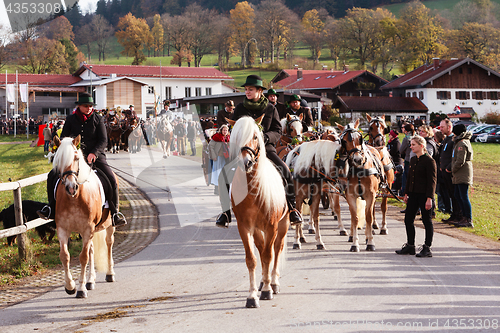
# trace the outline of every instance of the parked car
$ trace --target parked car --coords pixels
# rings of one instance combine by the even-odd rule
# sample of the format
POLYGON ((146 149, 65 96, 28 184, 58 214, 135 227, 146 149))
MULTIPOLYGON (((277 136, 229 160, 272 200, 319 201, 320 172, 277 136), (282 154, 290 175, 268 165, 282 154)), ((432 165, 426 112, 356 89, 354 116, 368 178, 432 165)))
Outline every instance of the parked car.
POLYGON ((500 126, 497 126, 496 128, 487 135, 486 142, 491 143, 500 143, 500 126))
POLYGON ((473 131, 472 136, 470 140, 472 142, 476 142, 476 137, 477 139, 478 135, 486 133, 486 134, 488 133, 496 127, 498 125, 487 125, 479 130, 473 131))

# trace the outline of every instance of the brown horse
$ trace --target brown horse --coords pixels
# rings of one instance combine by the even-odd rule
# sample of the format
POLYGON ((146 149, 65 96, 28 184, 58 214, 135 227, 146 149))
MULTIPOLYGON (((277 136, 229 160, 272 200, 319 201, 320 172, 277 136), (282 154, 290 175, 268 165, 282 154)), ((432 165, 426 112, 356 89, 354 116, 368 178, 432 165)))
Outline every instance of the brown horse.
POLYGON ((121 125, 123 133, 122 134, 121 141, 124 146, 124 151, 128 152, 129 148, 129 140, 128 140, 130 135, 138 125, 138 120, 135 118, 131 118, 127 117, 121 120, 121 125))
MULTIPOLYGON (((366 114, 369 125, 368 133, 369 137, 369 144, 377 149, 379 152, 385 175, 385 184, 383 190, 381 205, 382 219, 382 225, 380 231, 380 235, 388 235, 386 216, 388 207, 387 203, 390 192, 395 177, 393 164, 389 153, 386 147, 385 132, 386 128, 385 115, 378 117, 372 117, 368 114, 366 114)), ((374 214, 373 229, 379 229, 374 214)))
POLYGON ((229 121, 233 127, 230 142, 230 159, 238 162, 231 186, 231 201, 239 232, 245 249, 246 263, 249 272, 250 286, 250 294, 246 302, 246 307, 252 308, 260 306, 257 297, 258 290, 255 273, 257 262, 254 252, 254 244, 260 253, 260 260, 262 265, 261 300, 268 300, 273 298, 273 294, 279 293, 279 264, 289 224, 288 210, 285 197, 285 192, 280 175, 273 163, 266 157, 265 146, 263 136, 258 127, 263 116, 256 121, 250 117, 242 117, 237 122, 229 121), (270 268, 274 259, 274 265, 271 273, 270 268))
POLYGON ((120 141, 122 133, 122 129, 120 125, 118 117, 113 115, 113 116, 108 117, 106 124, 107 133, 108 137, 108 151, 112 153, 118 153, 118 152, 120 145, 120 141))
POLYGON ((157 125, 156 132, 156 136, 160 144, 163 154, 163 158, 167 158, 170 154, 170 147, 174 136, 173 127, 169 121, 167 117, 162 115, 159 119, 157 125))
MULTIPOLYGON (((302 206, 304 201, 309 198, 310 214, 314 227, 309 229, 311 233, 315 233, 316 245, 318 250, 326 249, 321 237, 319 226, 319 205, 322 195, 325 182, 335 182, 338 176, 335 161, 336 156, 341 147, 339 143, 328 140, 315 140, 317 141, 306 142, 295 148, 288 155, 286 159, 286 163, 293 172, 296 197, 296 207, 302 214, 302 206)), ((294 239, 293 249, 300 249, 302 244, 306 241, 301 227, 297 227, 295 241, 294 239)))
POLYGON ((114 230, 108 208, 102 209, 102 196, 97 176, 87 164, 80 149, 76 148, 80 142, 80 136, 74 139, 65 138, 61 141, 55 136, 55 142, 58 147, 53 164, 55 171, 60 176, 56 188, 56 197, 55 220, 60 247, 60 258, 65 272, 65 289, 68 294, 74 294, 77 288, 76 298, 87 298, 87 290, 95 289, 95 281, 96 275, 94 267, 94 254, 98 270, 106 270, 106 281, 113 282, 114 278, 112 251, 114 239, 114 230), (70 257, 68 250, 68 242, 71 232, 78 232, 82 238, 82 250, 79 257, 81 266, 79 281, 76 289, 69 267, 70 257), (90 275, 87 284, 86 273, 87 263, 90 267, 90 275))
POLYGON ((379 152, 374 148, 365 144, 362 134, 358 131, 359 123, 359 119, 353 124, 348 124, 347 126, 337 125, 341 132, 340 136, 342 147, 341 155, 345 156, 348 162, 344 170, 344 173, 347 179, 346 190, 346 199, 348 203, 351 216, 351 234, 353 241, 350 251, 355 252, 359 252, 358 221, 357 206, 356 199, 360 197, 367 202, 365 211, 366 221, 366 228, 365 233, 367 240, 366 251, 375 251, 375 246, 373 240, 372 227, 374 216, 374 206, 383 171, 383 167, 379 156, 379 152))
POLYGON ((143 133, 142 128, 140 124, 135 124, 134 123, 132 132, 129 134, 128 139, 128 145, 130 153, 136 153, 140 151, 141 151, 142 144, 143 138, 143 133))

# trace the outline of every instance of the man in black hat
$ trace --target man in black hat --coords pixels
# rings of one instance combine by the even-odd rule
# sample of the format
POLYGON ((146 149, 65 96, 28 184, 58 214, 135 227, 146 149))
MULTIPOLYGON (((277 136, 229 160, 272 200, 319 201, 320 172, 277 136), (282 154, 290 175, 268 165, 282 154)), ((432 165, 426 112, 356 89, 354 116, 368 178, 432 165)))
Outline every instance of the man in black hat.
POLYGON ((284 104, 278 101, 279 95, 275 90, 271 88, 271 89, 268 90, 266 94, 265 94, 268 99, 270 103, 274 105, 278 112, 279 118, 282 119, 286 117, 287 111, 286 113, 286 108, 284 104))
POLYGON ((303 113, 303 118, 302 122, 303 128, 303 132, 310 130, 312 130, 313 126, 313 120, 312 115, 310 109, 303 106, 301 106, 301 99, 300 95, 295 94, 290 96, 289 103, 289 107, 286 112, 291 115, 301 116, 299 115, 303 113))
POLYGON ((225 104, 225 109, 218 111, 217 116, 217 127, 219 128, 223 125, 228 124, 228 123, 225 118, 232 119, 233 115, 233 111, 235 107, 233 100, 228 100, 225 104))
MULTIPOLYGON (((107 145, 108 140, 103 118, 93 111, 94 102, 92 96, 86 93, 81 93, 76 103, 78 106, 73 114, 69 115, 66 119, 61 135, 61 139, 65 137, 70 137, 74 138, 80 135, 82 152, 89 165, 93 165, 104 173, 107 177, 112 188, 112 196, 107 198, 112 219, 113 226, 117 227, 127 224, 125 217, 118 211, 119 205, 119 194, 116 179, 111 169, 107 163, 104 151, 107 145)), ((47 191, 49 204, 37 212, 40 217, 45 219, 54 218, 55 208, 54 188, 58 177, 53 169, 48 175, 47 184, 47 191)))

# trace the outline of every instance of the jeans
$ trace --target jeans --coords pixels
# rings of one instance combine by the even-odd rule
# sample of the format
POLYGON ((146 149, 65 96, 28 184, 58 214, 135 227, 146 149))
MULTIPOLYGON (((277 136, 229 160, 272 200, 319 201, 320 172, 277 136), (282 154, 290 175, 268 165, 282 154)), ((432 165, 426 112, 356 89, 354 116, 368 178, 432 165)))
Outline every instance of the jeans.
POLYGON ((472 219, 471 208, 471 204, 468 195, 469 184, 454 184, 454 194, 459 206, 460 206, 463 215, 467 218, 472 219))
POLYGON ((415 245, 415 231, 414 222, 418 209, 420 208, 422 219, 425 229, 425 245, 431 247, 433 238, 433 226, 431 217, 431 213, 432 209, 428 210, 425 209, 425 205, 427 200, 427 196, 423 193, 410 193, 408 196, 408 201, 406 207, 405 218, 404 220, 406 229, 407 237, 407 243, 410 245, 415 245))
POLYGON ((50 140, 45 140, 44 143, 44 152, 49 152, 50 140))

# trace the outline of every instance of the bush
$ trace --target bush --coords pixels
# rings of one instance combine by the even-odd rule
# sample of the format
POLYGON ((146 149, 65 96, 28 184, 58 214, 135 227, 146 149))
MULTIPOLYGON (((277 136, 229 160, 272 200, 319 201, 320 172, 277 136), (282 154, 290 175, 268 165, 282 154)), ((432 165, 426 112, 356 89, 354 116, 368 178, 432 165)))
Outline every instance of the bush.
POLYGON ((491 111, 487 113, 486 114, 483 118, 479 119, 484 123, 491 124, 500 124, 500 112, 498 111, 491 111))

